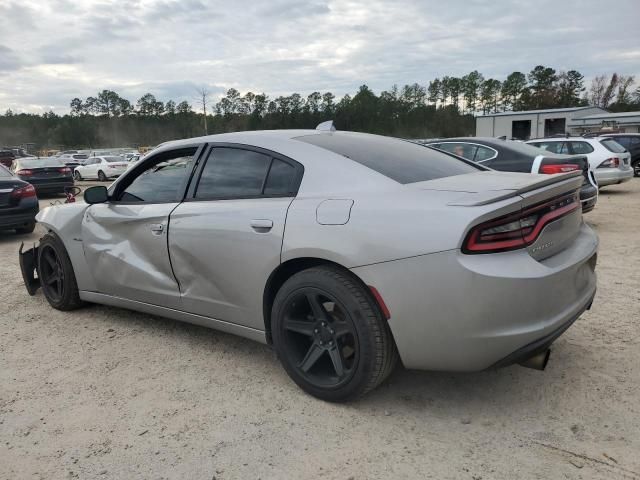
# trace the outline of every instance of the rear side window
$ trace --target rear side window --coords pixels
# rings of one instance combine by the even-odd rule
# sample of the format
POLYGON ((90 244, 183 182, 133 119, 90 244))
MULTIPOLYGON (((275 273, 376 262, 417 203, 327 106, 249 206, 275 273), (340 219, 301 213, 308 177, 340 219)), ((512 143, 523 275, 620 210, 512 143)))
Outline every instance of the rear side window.
POLYGON ((477 146, 463 143, 446 142, 439 144, 438 148, 466 159, 473 161, 477 150, 477 146))
POLYGON ((571 144, 572 153, 575 154, 585 154, 592 153, 594 150, 592 146, 588 143, 586 142, 576 141, 572 141, 571 144))
POLYGON ((479 162, 485 161, 493 158, 497 156, 497 152, 490 148, 482 146, 478 146, 474 159, 474 161, 479 162))
POLYGON ((410 142, 382 136, 342 132, 326 134, 315 134, 296 137, 296 140, 317 146, 343 156, 402 184, 418 182, 468 173, 476 172, 481 169, 436 150, 410 142))
POLYGON ((264 195, 284 195, 290 193, 294 189, 293 185, 296 178, 296 169, 291 165, 283 161, 274 158, 265 184, 264 191, 264 195))
POLYGON ((625 152, 625 148, 613 139, 609 138, 600 141, 601 144, 611 152, 616 153, 623 153, 625 152))
POLYGON ((10 171, 5 168, 4 166, 0 165, 0 178, 9 178, 13 176, 10 171))
POLYGON ((214 148, 209 155, 201 175, 196 191, 196 198, 214 198, 259 196, 262 192, 263 184, 267 174, 271 160, 269 156, 253 151, 231 148, 214 148))

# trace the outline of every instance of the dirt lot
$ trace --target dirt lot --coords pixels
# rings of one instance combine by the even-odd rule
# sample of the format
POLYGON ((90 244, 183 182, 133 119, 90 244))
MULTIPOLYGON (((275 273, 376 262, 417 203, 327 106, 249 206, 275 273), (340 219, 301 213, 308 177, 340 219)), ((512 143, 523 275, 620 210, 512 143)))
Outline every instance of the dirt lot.
POLYGON ((68 314, 50 309, 41 293, 32 299, 23 288, 16 255, 19 242, 37 240, 39 233, 22 237, 0 233, 0 478, 142 478, 253 479, 312 478, 362 479, 371 478, 498 479, 515 478, 640 479, 640 178, 603 191, 596 209, 586 217, 600 234, 599 289, 594 305, 555 345, 545 373, 517 367, 474 374, 453 374, 406 371, 399 368, 385 385, 357 403, 342 406, 323 403, 304 394, 288 379, 271 350, 266 346, 207 329, 114 308, 93 306, 68 314))

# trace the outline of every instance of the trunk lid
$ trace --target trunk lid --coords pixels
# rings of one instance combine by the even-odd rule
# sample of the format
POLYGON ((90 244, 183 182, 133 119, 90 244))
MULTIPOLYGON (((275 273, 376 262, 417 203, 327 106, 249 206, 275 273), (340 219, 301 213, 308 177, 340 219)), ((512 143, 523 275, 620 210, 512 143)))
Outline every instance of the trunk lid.
POLYGON ((532 257, 540 261, 564 250, 574 241, 579 232, 582 221, 582 216, 578 192, 584 180, 583 172, 575 171, 563 174, 547 175, 492 171, 475 173, 443 178, 417 184, 409 184, 414 188, 439 191, 459 192, 460 196, 448 201, 449 206, 478 207, 479 215, 469 226, 468 231, 480 224, 507 216, 536 217, 540 224, 539 228, 534 229, 537 233, 534 239, 527 244, 526 248, 532 257), (546 223, 543 221, 558 211, 576 203, 577 207, 567 213, 546 223), (504 204, 510 199, 514 201, 505 209, 504 204), (486 209, 495 203, 495 209, 486 209))

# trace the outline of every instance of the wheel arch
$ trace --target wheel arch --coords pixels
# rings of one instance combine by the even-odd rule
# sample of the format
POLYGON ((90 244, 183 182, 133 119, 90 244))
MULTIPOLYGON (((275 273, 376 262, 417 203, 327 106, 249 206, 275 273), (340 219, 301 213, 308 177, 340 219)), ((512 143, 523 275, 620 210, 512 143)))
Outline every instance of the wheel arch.
MULTIPOLYGON (((333 266, 347 273, 358 281, 368 290, 369 288, 363 280, 351 270, 337 262, 318 257, 298 257, 286 261, 282 263, 272 272, 267 281, 264 289, 263 298, 263 314, 265 330, 265 336, 268 344, 272 345, 271 322, 271 312, 274 300, 277 293, 283 284, 290 278, 298 272, 311 268, 324 265, 333 266)), ((374 298, 375 304, 379 303, 374 298)))

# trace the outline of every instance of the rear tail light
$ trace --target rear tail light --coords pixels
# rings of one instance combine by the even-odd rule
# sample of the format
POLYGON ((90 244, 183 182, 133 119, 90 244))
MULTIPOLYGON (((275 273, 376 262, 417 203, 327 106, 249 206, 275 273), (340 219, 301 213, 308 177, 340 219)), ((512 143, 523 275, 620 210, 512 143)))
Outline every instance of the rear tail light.
POLYGON ((547 174, 552 174, 565 173, 578 170, 581 168, 577 165, 573 164, 551 164, 547 165, 542 165, 541 170, 540 168, 540 173, 547 174))
POLYGON ((63 167, 58 170, 59 172, 65 174, 69 174, 71 173, 71 169, 67 167, 63 167))
POLYGON ((14 199, 19 199, 32 197, 36 197, 36 191, 32 184, 27 184, 26 186, 21 188, 15 189, 13 191, 9 196, 14 199))
POLYGON ((606 160, 600 164, 597 168, 615 168, 619 167, 620 163, 620 159, 617 157, 613 157, 606 160))
POLYGON ((24 176, 29 176, 33 175, 33 170, 27 169, 21 169, 16 172, 17 175, 24 176))
POLYGON ((462 251, 467 254, 492 253, 508 251, 525 247, 535 242, 543 228, 551 222, 570 213, 579 208, 580 204, 577 191, 533 206, 521 212, 508 215, 484 222, 472 228, 468 234, 463 244, 462 251))

